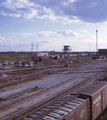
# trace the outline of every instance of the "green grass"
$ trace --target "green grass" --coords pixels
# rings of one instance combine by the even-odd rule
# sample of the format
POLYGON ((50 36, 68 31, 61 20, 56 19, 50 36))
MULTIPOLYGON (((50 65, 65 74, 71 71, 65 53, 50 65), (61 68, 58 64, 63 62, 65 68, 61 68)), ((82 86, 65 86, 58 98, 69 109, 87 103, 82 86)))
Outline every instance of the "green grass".
POLYGON ((77 63, 81 62, 80 61, 80 58, 78 57, 72 57, 71 60, 77 63))
POLYGON ((28 71, 27 70, 23 70, 23 73, 28 73, 28 71))
POLYGON ((22 58, 23 59, 31 57, 28 55, 24 55, 18 54, 20 55, 16 54, 0 54, 0 62, 7 61, 15 61, 13 60, 17 61, 21 59, 22 58))

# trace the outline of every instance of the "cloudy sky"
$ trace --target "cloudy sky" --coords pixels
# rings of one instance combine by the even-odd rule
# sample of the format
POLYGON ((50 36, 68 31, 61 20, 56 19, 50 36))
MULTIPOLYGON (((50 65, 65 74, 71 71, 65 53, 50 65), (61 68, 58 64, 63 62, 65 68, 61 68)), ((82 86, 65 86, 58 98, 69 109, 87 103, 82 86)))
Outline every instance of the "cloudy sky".
POLYGON ((95 51, 96 49, 96 29, 98 29, 98 48, 107 48, 107 10, 107 0, 0 0, 0 51, 31 51, 31 43, 33 43, 33 51, 51 51, 55 50, 56 51, 62 51, 63 47, 63 45, 70 45, 73 52, 74 51, 95 51))

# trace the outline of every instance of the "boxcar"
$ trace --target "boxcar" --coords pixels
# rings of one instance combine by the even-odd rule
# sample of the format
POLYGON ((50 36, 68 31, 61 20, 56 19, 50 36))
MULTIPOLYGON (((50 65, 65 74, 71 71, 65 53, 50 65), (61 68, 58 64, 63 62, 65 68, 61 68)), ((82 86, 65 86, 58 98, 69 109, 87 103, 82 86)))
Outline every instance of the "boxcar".
POLYGON ((88 114, 87 107, 88 99, 84 99, 86 100, 79 98, 74 98, 74 99, 66 103, 62 106, 61 106, 47 115, 42 118, 42 120, 88 120, 88 114))
POLYGON ((80 96, 80 98, 85 98, 83 99, 88 98, 89 98, 90 102, 90 107, 88 107, 89 110, 87 111, 90 111, 90 120, 95 120, 103 111, 107 106, 107 82, 101 81, 95 81, 91 83, 81 89, 74 91, 73 94, 79 94, 80 96))

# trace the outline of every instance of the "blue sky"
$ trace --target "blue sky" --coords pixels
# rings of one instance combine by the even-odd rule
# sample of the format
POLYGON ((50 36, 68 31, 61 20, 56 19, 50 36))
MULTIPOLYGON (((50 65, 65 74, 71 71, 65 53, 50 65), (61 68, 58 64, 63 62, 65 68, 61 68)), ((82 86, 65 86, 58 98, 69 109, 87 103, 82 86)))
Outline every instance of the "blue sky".
POLYGON ((105 0, 0 0, 0 51, 31 51, 31 43, 33 43, 33 51, 37 51, 37 43, 38 45, 38 51, 62 51, 63 47, 63 45, 70 45, 73 52, 74 51, 96 51, 96 29, 98 29, 98 49, 102 48, 106 49, 107 47, 107 14, 107 1, 105 0))

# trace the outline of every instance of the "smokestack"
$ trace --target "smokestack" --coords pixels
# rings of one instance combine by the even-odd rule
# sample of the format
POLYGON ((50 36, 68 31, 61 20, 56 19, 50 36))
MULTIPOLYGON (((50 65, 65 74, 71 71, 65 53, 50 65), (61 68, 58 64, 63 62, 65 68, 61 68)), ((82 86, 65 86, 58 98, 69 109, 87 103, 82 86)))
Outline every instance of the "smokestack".
POLYGON ((98 30, 96 30, 96 54, 98 51, 98 30))

